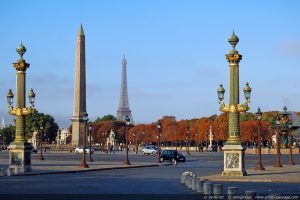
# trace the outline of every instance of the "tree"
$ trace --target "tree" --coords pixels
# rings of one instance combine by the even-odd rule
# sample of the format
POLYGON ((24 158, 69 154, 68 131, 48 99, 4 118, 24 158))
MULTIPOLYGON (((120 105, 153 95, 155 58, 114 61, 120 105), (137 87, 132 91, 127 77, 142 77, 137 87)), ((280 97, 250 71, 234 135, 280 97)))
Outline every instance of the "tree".
POLYGON ((116 117, 110 114, 106 114, 108 115, 105 115, 101 118, 98 117, 95 121, 97 124, 97 122, 112 121, 116 121, 117 120, 116 117))
POLYGON ((96 142, 101 143, 105 142, 104 138, 106 138, 108 133, 112 130, 115 132, 116 136, 116 140, 119 142, 124 142, 125 140, 124 134, 125 126, 126 126, 125 122, 119 121, 96 121, 92 124, 92 128, 93 138, 94 138, 96 142))
POLYGON ((9 126, 0 130, 0 139, 2 140, 1 143, 3 142, 3 144, 10 144, 13 140, 15 133, 15 126, 11 125, 9 125, 9 126))
POLYGON ((275 120, 278 112, 276 111, 272 111, 268 112, 264 112, 262 116, 262 121, 267 122, 268 122, 272 125, 276 124, 275 123, 275 120))
POLYGON ((57 124, 52 116, 48 114, 40 113, 37 111, 36 110, 33 114, 26 116, 26 136, 25 134, 26 139, 29 139, 34 131, 38 131, 40 130, 40 126, 43 126, 43 131, 45 135, 43 135, 47 138, 49 138, 49 141, 55 141, 55 140, 57 133, 58 128, 59 128, 57 124))
POLYGON ((217 140, 226 141, 228 138, 228 113, 222 113, 222 114, 218 116, 214 122, 214 138, 217 140))
POLYGON ((244 121, 255 120, 255 115, 253 113, 247 112, 243 112, 245 113, 241 113, 240 117, 240 121, 243 122, 244 121))

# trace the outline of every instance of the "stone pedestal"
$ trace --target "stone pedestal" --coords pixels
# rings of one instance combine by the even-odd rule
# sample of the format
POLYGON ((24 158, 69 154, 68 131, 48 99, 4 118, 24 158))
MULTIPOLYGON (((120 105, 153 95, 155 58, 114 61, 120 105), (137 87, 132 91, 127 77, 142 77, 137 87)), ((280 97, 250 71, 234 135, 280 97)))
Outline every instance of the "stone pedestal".
POLYGON ((82 118, 78 118, 74 117, 71 119, 72 123, 72 146, 76 146, 75 147, 82 145, 82 134, 84 131, 84 124, 82 118))
POLYGON ((33 147, 32 147, 31 143, 19 141, 16 141, 10 144, 9 157, 9 169, 8 169, 10 174, 21 174, 31 172, 31 151, 33 147))
POLYGON ((225 146, 221 149, 224 151, 224 171, 222 172, 222 176, 246 176, 247 174, 247 172, 245 170, 245 163, 244 159, 245 155, 245 148, 243 147, 239 144, 240 145, 223 145, 225 146))

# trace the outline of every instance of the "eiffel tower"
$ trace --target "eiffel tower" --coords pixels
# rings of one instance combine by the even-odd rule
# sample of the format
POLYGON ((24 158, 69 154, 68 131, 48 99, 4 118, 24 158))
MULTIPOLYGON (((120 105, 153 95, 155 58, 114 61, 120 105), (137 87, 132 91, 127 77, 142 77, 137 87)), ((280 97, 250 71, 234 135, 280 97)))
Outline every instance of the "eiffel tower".
POLYGON ((120 94, 119 107, 117 113, 117 120, 121 121, 125 121, 126 116, 128 116, 130 118, 130 122, 133 123, 133 121, 130 108, 129 107, 128 95, 127 84, 127 76, 126 69, 127 61, 124 54, 124 56, 122 60, 122 68, 121 87, 120 94))

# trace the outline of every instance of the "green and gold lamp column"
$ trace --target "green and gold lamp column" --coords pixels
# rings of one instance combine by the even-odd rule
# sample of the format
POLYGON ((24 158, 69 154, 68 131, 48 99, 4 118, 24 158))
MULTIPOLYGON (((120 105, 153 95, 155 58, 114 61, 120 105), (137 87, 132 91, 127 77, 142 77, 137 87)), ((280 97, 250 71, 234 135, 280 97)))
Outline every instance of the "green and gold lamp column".
POLYGON ((11 89, 9 91, 7 95, 7 99, 9 111, 9 115, 10 114, 15 116, 16 124, 16 128, 15 137, 14 141, 10 144, 9 159, 9 170, 11 174, 20 174, 32 171, 31 170, 31 155, 32 145, 26 141, 25 136, 25 124, 26 116, 31 114, 35 111, 34 107, 35 95, 34 91, 31 89, 28 96, 30 105, 29 107, 26 107, 26 101, 25 97, 26 91, 26 71, 30 64, 26 62, 23 58, 24 53, 26 52, 26 48, 21 43, 16 50, 20 56, 16 63, 13 63, 13 66, 16 70, 16 105, 14 109, 13 104, 13 99, 14 95, 11 89))
POLYGON ((229 129, 229 136, 223 148, 224 154, 224 170, 222 173, 223 176, 244 176, 248 174, 245 170, 244 153, 245 149, 242 145, 240 138, 240 113, 249 110, 248 103, 250 103, 250 99, 251 89, 248 82, 244 89, 245 102, 243 104, 239 104, 239 63, 242 57, 235 48, 235 47, 239 41, 239 39, 234 32, 228 40, 228 42, 232 45, 233 49, 226 55, 226 59, 228 60, 229 64, 229 104, 227 105, 224 104, 224 96, 225 90, 221 84, 217 90, 220 107, 220 111, 228 113, 229 129))

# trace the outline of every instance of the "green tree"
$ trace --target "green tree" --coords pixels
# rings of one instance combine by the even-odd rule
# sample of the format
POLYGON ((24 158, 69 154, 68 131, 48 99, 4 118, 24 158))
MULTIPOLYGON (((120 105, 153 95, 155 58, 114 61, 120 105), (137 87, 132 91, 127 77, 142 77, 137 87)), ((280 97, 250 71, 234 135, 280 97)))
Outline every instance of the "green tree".
POLYGON ((276 124, 275 123, 275 120, 278 112, 276 111, 270 111, 268 112, 264 112, 262 116, 262 121, 268 122, 272 125, 276 124))
POLYGON ((35 131, 39 131, 40 130, 40 126, 43 126, 43 130, 45 138, 49 138, 49 141, 54 141, 56 137, 58 128, 59 128, 57 124, 52 116, 48 114, 40 113, 37 111, 34 112, 34 113, 26 117, 26 137, 27 139, 31 137, 32 137, 32 133, 35 131))
POLYGON ((15 132, 15 126, 11 125, 9 125, 9 126, 5 128, 0 130, 0 139, 2 140, 1 143, 6 144, 6 145, 11 143, 13 140, 15 132))
POLYGON ((249 112, 245 112, 241 114, 240 117, 240 121, 243 122, 241 121, 246 121, 255 120, 255 114, 249 112))
POLYGON ((108 115, 105 115, 101 118, 98 117, 95 121, 95 123, 99 122, 110 121, 115 121, 118 119, 114 118, 116 117, 110 114, 106 114, 108 115))

